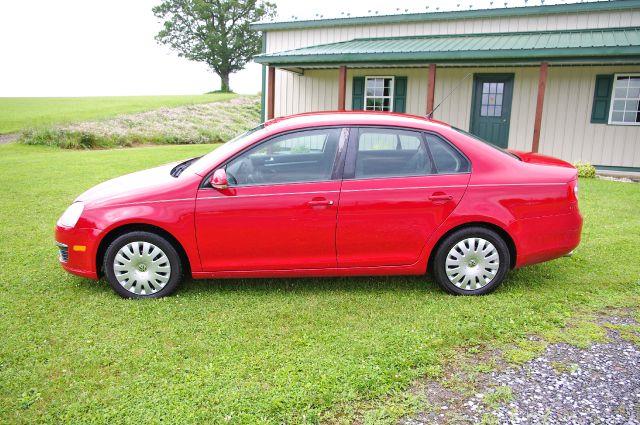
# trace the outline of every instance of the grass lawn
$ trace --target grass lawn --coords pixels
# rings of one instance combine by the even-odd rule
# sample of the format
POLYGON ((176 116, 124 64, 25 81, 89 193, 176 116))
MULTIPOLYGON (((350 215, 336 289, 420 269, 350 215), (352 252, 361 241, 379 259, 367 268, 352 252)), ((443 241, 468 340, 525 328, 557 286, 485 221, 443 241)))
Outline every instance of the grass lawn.
POLYGON ((158 96, 87 97, 67 98, 0 98, 0 134, 15 132, 29 128, 37 128, 60 124, 107 118, 122 114, 140 112, 165 107, 173 107, 183 105, 205 103, 227 100, 236 96, 232 94, 215 93, 202 95, 158 96))
POLYGON ((413 403, 405 391, 418 376, 437 376, 442 364, 463 347, 492 347, 523 340, 530 332, 553 332, 576 313, 616 306, 637 306, 640 298, 640 252, 638 248, 640 191, 639 185, 595 180, 580 181, 581 206, 585 219, 583 242, 574 256, 512 272, 503 286, 492 295, 472 298, 445 295, 433 282, 417 277, 188 281, 175 297, 140 302, 120 300, 103 281, 98 283, 68 275, 58 267, 52 233, 55 220, 78 193, 104 179, 157 164, 201 154, 213 147, 201 145, 90 151, 68 151, 44 147, 0 145, 0 336, 0 421, 14 423, 139 423, 143 422, 280 423, 351 422, 354 413, 364 409, 364 422, 380 422, 408 410, 413 403))

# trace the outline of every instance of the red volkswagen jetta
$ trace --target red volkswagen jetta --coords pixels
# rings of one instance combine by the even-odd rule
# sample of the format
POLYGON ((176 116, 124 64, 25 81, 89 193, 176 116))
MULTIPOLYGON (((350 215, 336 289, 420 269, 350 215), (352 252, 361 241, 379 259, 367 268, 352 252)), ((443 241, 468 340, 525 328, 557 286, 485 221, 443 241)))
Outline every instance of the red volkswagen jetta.
POLYGON ((345 112, 307 114, 271 120, 204 156, 127 175, 105 182, 81 194, 59 219, 55 230, 61 265, 71 273, 94 279, 104 275, 118 295, 131 298, 155 298, 172 293, 186 274, 196 278, 330 276, 345 275, 424 275, 428 269, 443 288, 454 294, 478 295, 490 292, 502 282, 509 269, 553 259, 567 254, 579 244, 582 224, 577 201, 577 172, 569 163, 537 154, 503 151, 446 124, 419 117, 384 113, 345 112))

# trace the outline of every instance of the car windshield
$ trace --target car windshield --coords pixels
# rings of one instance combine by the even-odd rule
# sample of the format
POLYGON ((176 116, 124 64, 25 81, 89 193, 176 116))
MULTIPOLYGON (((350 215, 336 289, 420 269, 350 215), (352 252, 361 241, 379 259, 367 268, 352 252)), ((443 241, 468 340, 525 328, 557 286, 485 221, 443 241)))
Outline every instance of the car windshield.
MULTIPOLYGON (((207 154, 198 158, 195 158, 189 162, 188 166, 196 165, 197 169, 197 164, 203 161, 203 164, 207 164, 211 161, 215 162, 215 158, 219 156, 226 156, 228 152, 232 151, 238 143, 244 140, 248 137, 257 132, 265 128, 265 124, 261 124, 237 136, 216 149, 215 149, 207 154)), ((179 164, 179 166, 183 164, 179 164)))
POLYGON ((455 127, 452 126, 451 128, 460 133, 470 137, 483 143, 495 149, 520 161, 521 161, 521 158, 505 149, 504 149, 493 144, 473 134, 459 128, 455 127))
POLYGON ((231 144, 243 139, 259 130, 263 129, 265 127, 263 123, 239 135, 227 142, 225 143, 230 144, 231 144))

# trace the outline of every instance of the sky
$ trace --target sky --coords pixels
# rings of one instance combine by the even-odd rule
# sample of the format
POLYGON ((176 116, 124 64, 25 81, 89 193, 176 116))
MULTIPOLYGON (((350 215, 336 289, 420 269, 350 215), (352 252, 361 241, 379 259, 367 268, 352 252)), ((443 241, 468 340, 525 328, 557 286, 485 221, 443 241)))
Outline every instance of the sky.
MULTIPOLYGON (((161 0, 0 0, 0 97, 45 96, 105 96, 128 95, 197 94, 220 88, 220 80, 206 65, 180 58, 165 46, 158 45, 153 38, 162 25, 150 10, 161 0)), ((280 20, 326 17, 353 16, 380 13, 421 12, 452 9, 485 8, 489 6, 489 0, 407 0, 391 3, 387 0, 274 0, 278 7, 280 20)), ((261 88, 261 67, 251 62, 245 69, 231 76, 231 87, 237 93, 256 94, 261 88)), ((510 7, 525 5, 524 0, 507 0, 510 7)), ((495 7, 503 7, 504 0, 490 2, 495 7)), ((536 6, 542 0, 529 0, 527 4, 536 6)), ((561 0, 547 0, 545 4, 565 2, 561 0)))

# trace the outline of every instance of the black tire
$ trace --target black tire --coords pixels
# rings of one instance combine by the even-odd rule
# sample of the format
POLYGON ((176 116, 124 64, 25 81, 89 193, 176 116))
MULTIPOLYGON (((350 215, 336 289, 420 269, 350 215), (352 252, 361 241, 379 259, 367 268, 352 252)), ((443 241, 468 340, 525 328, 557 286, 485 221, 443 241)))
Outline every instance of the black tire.
MULTIPOLYGON (((183 278, 183 266, 179 255, 174 246, 164 238, 156 234, 143 231, 134 231, 118 237, 110 244, 106 250, 103 265, 104 273, 112 289, 119 295, 124 298, 132 298, 136 299, 145 298, 159 298, 170 295, 176 290, 183 278), (114 267, 114 263, 119 250, 129 244, 135 242, 147 242, 154 245, 158 248, 165 254, 170 266, 170 272, 162 272, 168 274, 168 280, 162 288, 160 285, 153 286, 155 282, 150 285, 156 292, 146 294, 136 293, 127 289, 118 281, 114 267)), ((135 292, 136 281, 133 288, 135 292)))
POLYGON ((440 243, 434 256, 432 266, 433 276, 436 282, 446 291, 452 294, 459 295, 483 295, 491 292, 497 288, 503 281, 510 268, 511 260, 510 252, 506 243, 499 234, 489 229, 482 227, 467 227, 454 232, 448 236, 440 243), (499 260, 498 270, 490 281, 486 284, 477 289, 467 289, 456 286, 447 275, 447 267, 446 263, 448 254, 457 244, 469 238, 481 238, 491 243, 497 252, 499 260))

